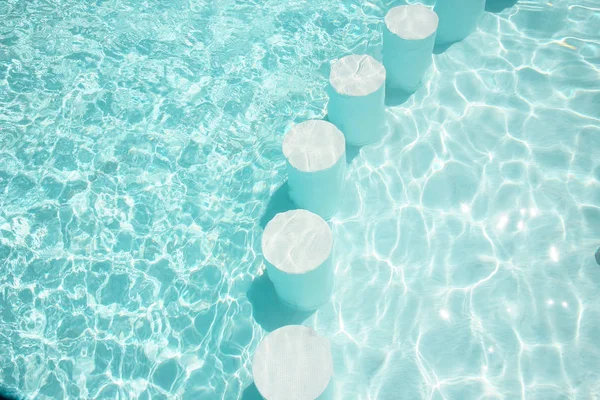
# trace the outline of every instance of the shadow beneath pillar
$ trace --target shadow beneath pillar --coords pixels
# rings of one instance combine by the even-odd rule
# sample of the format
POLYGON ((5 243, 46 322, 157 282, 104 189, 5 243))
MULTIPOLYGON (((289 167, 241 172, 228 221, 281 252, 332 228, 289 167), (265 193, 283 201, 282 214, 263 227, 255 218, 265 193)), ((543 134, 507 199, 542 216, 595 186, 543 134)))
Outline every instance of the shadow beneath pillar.
POLYGON ((261 275, 256 277, 253 281, 247 293, 247 297, 251 304, 253 316, 255 320, 265 331, 270 332, 281 327, 288 325, 296 325, 300 324, 313 314, 315 311, 302 311, 291 308, 285 305, 279 300, 272 282, 269 279, 266 271, 261 275))
POLYGON ((9 390, 2 388, 0 388, 0 400, 20 400, 20 398, 14 390, 9 390))
POLYGON ((260 222, 260 226, 264 229, 267 224, 276 214, 300 208, 295 205, 289 196, 289 187, 287 181, 286 181, 272 194, 270 198, 265 212, 261 218, 260 222))
POLYGON ((413 94, 413 92, 407 92, 400 89, 395 89, 386 87, 385 102, 385 106, 398 106, 403 104, 408 101, 408 100, 413 94))
POLYGON ((502 11, 507 8, 509 8, 515 5, 517 5, 516 4, 518 0, 488 0, 486 1, 485 10, 488 12, 494 13, 498 13, 502 11))
POLYGON ((438 55, 443 53, 448 50, 451 46, 459 42, 449 42, 451 43, 435 44, 433 50, 433 54, 434 54, 438 55))
POLYGON ((245 389, 244 390, 242 394, 241 400, 263 400, 263 399, 259 392, 254 383, 253 383, 245 389))
POLYGON ((346 143, 346 160, 348 164, 352 163, 352 162, 360 153, 360 151, 361 147, 359 146, 349 145, 351 144, 346 143))

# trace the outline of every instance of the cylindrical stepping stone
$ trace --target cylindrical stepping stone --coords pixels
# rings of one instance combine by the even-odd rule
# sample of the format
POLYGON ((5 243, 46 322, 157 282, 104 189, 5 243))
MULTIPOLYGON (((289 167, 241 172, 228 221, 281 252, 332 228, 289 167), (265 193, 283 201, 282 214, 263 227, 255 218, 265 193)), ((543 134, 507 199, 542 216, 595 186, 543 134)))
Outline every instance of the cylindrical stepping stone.
POLYGON ((437 0, 434 10, 439 17, 439 26, 437 31, 436 40, 436 44, 448 44, 462 40, 475 30, 478 20, 484 13, 486 0, 437 0))
POLYGON ((328 92, 329 96, 328 109, 328 119, 342 131, 348 144, 359 146, 379 141, 385 133, 385 86, 386 72, 384 66, 372 57, 367 55, 351 55, 342 58, 333 64, 330 75, 328 92))
POLYGON ((392 8, 386 15, 383 39, 383 57, 387 75, 387 86, 393 88, 411 92, 417 89, 425 72, 432 62, 432 53, 435 42, 436 32, 438 25, 438 17, 434 11, 422 5, 407 5, 392 8))
POLYGON ((343 134, 331 123, 320 120, 309 120, 296 125, 287 132, 283 140, 283 153, 287 160, 288 185, 290 197, 299 207, 315 213, 324 218, 329 218, 335 213, 340 202, 342 193, 346 163, 345 156, 345 140, 343 134))
POLYGON ((261 396, 268 400, 300 400, 331 399, 333 390, 333 362, 329 340, 319 335, 312 329, 308 327, 295 325, 288 325, 272 332, 263 339, 256 350, 253 360, 252 367, 254 382, 261 396))
POLYGON ((265 258, 269 278, 273 283, 279 298, 286 304, 294 308, 302 310, 314 310, 329 300, 333 289, 334 281, 334 276, 332 256, 333 240, 331 229, 324 219, 315 214, 305 210, 300 209, 277 214, 266 226, 262 238, 262 250, 265 258))

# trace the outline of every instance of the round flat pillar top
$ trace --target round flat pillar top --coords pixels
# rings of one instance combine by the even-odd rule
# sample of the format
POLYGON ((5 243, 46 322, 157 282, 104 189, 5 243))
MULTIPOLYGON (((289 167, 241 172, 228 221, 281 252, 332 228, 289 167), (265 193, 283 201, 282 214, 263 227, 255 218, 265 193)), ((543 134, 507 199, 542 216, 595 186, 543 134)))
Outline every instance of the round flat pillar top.
POLYGON ((277 214, 266 226, 262 238, 262 250, 267 261, 278 269, 289 274, 303 274, 318 268, 330 256, 333 245, 333 237, 330 227, 323 218, 306 210, 299 209, 277 214))
POLYGON ((432 35, 437 29, 439 21, 438 15, 430 8, 418 4, 414 5, 409 5, 394 7, 388 12, 385 18, 386 25, 389 31, 406 40, 422 40, 432 35))
POLYGON ((349 55, 340 59, 333 64, 330 74, 330 84, 340 94, 351 96, 366 96, 378 90, 384 83, 386 79, 386 71, 383 65, 372 57, 368 55, 349 55))
POLYGON ((319 335, 309 327, 294 325, 289 325, 278 329, 267 335, 259 345, 255 353, 252 366, 254 382, 261 395, 268 400, 314 400, 325 391, 333 375, 333 365, 329 340, 319 335))
POLYGON ((327 169, 336 164, 340 158, 345 152, 345 141, 343 133, 338 130, 336 126, 326 121, 318 120, 309 120, 296 125, 289 130, 284 137, 282 146, 284 155, 290 164, 295 168, 304 172, 315 172, 327 169))

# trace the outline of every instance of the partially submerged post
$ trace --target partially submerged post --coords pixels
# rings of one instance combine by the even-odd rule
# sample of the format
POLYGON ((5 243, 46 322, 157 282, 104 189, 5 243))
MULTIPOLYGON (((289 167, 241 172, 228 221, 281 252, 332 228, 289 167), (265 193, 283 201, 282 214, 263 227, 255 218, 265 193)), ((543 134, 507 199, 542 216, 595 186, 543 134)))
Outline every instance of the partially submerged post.
POLYGON ((387 73, 387 86, 409 92, 415 91, 419 86, 425 72, 432 62, 432 53, 435 42, 436 32, 438 25, 438 17, 434 11, 427 7, 420 5, 406 5, 392 8, 386 15, 383 39, 383 53, 384 63, 387 73))
POLYGON ((385 133, 385 86, 386 72, 384 66, 372 57, 367 55, 350 55, 340 59, 333 64, 329 80, 329 86, 328 119, 342 131, 348 144, 359 146, 379 141, 385 133))
POLYGON ((329 300, 334 285, 334 274, 332 257, 333 237, 330 227, 321 217, 308 211, 300 209, 277 214, 266 226, 262 239, 262 249, 266 262, 269 278, 273 283, 279 298, 286 304, 297 309, 309 311, 314 310, 329 300))
POLYGON ((299 207, 317 214, 326 219, 332 216, 336 212, 341 199, 345 174, 346 161, 345 156, 345 140, 343 134, 332 124, 326 121, 318 120, 309 120, 296 125, 287 132, 283 140, 282 148, 287 161, 288 183, 291 198, 299 207))

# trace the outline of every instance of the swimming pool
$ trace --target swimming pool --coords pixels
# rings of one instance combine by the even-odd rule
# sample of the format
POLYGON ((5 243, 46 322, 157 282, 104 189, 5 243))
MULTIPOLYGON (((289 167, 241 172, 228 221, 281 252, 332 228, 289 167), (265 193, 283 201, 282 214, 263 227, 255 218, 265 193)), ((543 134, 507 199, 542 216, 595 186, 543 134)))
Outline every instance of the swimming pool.
POLYGON ((285 161, 281 152, 281 136, 294 123, 325 116, 325 88, 330 61, 350 53, 380 54, 380 24, 392 1, 196 1, 168 0, 24 1, 0 2, 0 381, 5 388, 31 398, 134 398, 233 399, 254 396, 249 361, 264 334, 286 323, 303 323, 332 340, 337 397, 347 399, 592 399, 600 397, 600 267, 593 257, 600 243, 600 10, 594 0, 544 2, 488 0, 488 11, 472 36, 436 55, 421 90, 387 109, 390 132, 381 143, 349 151, 345 198, 332 222, 335 240, 336 284, 332 300, 312 315, 291 313, 275 304, 273 290, 264 276, 260 242, 263 227, 273 214, 290 206, 285 194, 285 161))

